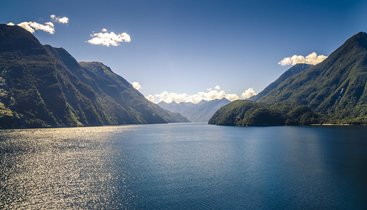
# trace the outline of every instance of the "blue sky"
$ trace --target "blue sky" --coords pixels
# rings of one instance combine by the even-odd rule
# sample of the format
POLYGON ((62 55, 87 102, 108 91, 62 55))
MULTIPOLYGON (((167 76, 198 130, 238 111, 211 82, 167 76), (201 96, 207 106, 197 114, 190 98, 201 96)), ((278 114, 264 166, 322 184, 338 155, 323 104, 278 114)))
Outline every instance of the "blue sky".
POLYGON ((0 23, 31 21, 42 23, 49 21, 51 14, 69 18, 68 24, 55 24, 55 33, 51 34, 40 31, 33 33, 42 43, 65 48, 79 61, 100 61, 111 67, 114 71, 131 82, 136 81, 142 85, 141 92, 146 95, 163 93, 163 91, 192 94, 219 86, 228 93, 235 93, 239 95, 246 89, 252 88, 258 93, 290 66, 281 66, 277 63, 285 57, 296 55, 307 55, 313 52, 324 55, 328 55, 352 35, 360 31, 367 31, 367 4, 362 1, 343 0, 325 1, 320 0, 264 1, 198 0, 128 0, 106 0, 102 1, 78 0, 34 0, 30 1, 12 0, 2 0, 0 4, 0 23), (100 32, 104 28, 111 32, 120 33, 124 32, 130 35, 131 42, 109 47, 89 44, 87 41, 92 33, 100 32))

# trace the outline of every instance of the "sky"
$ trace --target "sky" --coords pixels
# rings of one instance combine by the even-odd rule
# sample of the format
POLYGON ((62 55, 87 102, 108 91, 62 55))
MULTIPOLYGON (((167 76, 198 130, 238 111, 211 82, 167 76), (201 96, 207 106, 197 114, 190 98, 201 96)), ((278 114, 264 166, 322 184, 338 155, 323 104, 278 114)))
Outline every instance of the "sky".
POLYGON ((80 0, 1 0, 0 5, 0 22, 18 24, 43 30, 33 30, 34 34, 42 43, 64 48, 79 61, 100 61, 130 82, 146 96, 152 100, 179 101, 197 101, 203 99, 209 100, 226 96, 231 100, 248 97, 259 92, 294 64, 300 62, 314 64, 322 61, 348 38, 361 31, 367 31, 367 3, 363 1, 343 0, 280 0, 276 1, 246 0, 108 0, 101 1, 80 0))

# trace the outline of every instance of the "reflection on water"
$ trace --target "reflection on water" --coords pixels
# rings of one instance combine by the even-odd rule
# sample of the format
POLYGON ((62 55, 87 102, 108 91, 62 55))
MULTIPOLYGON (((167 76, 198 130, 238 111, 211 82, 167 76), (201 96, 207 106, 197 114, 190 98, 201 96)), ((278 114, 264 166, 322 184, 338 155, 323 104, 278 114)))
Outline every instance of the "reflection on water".
POLYGON ((166 209, 205 209, 220 208, 225 209, 242 208, 267 209, 271 208, 286 209, 365 209, 367 196, 367 139, 367 127, 259 127, 245 128, 212 126, 192 123, 194 124, 181 124, 52 129, 6 130, 0 132, 0 209, 29 208, 33 209, 52 208, 74 208, 141 209, 145 208, 166 209))
MULTIPOLYGON (((112 206, 118 207, 120 203, 114 201, 111 197, 116 191, 115 182, 117 177, 113 176, 110 163, 106 162, 106 158, 110 155, 111 143, 108 138, 115 133, 122 133, 129 127, 105 127, 101 128, 73 128, 51 129, 36 129, 24 130, 2 131, 0 143, 1 171, 1 180, 0 209, 7 208, 26 208, 31 207, 37 209, 52 207, 97 208, 112 206)), ((130 199, 127 191, 126 194, 126 199, 130 199)))

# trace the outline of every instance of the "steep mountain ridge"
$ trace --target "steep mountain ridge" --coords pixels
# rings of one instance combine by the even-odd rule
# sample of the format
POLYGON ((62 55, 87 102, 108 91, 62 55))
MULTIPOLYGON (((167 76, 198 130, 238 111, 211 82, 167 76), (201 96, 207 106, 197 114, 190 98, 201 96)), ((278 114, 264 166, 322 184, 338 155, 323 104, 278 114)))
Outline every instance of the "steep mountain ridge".
POLYGON ((161 123, 187 121, 184 117, 164 110, 149 101, 129 84, 126 80, 112 72, 109 68, 101 63, 78 63, 64 48, 55 48, 48 45, 43 46, 31 33, 17 26, 0 25, 0 127, 4 128, 37 127, 52 127, 129 124, 152 123, 161 123), (108 73, 104 72, 106 68, 108 73))
MULTIPOLYGON (((256 99, 258 103, 265 105, 273 111, 281 113, 286 116, 284 121, 279 124, 286 124, 290 112, 301 107, 305 107, 308 109, 307 114, 313 116, 313 120, 304 120, 305 124, 316 123, 326 123, 367 124, 367 33, 361 32, 350 38, 330 55, 326 60, 314 66, 310 66, 298 73, 283 80, 279 78, 275 86, 270 85, 262 91, 256 99)), ((233 121, 244 116, 238 115, 230 117, 231 109, 228 107, 217 112, 225 111, 225 113, 216 113, 210 122, 213 124, 221 124, 217 122, 233 121)), ((296 124, 302 124, 299 120, 296 124)))
POLYGON ((257 100, 264 103, 276 103, 280 102, 287 103, 305 105, 318 112, 326 113, 333 119, 343 118, 346 116, 354 118, 360 115, 364 116, 367 102, 367 33, 361 32, 348 39, 344 44, 335 51, 323 62, 317 65, 311 67, 294 78, 283 82, 266 97, 257 100))
POLYGON ((279 86, 281 84, 286 80, 302 72, 311 66, 312 65, 304 64, 296 64, 290 68, 285 72, 276 80, 269 85, 262 91, 258 94, 250 98, 250 100, 256 101, 266 96, 275 89, 277 89, 279 86))

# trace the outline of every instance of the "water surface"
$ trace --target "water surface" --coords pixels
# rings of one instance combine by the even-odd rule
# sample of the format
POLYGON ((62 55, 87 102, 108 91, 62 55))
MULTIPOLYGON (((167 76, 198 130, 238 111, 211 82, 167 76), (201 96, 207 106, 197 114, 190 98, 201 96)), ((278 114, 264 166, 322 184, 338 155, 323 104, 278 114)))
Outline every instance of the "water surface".
POLYGON ((28 208, 33 209, 48 208, 58 208, 161 209, 275 209, 367 209, 367 127, 249 127, 245 128, 212 126, 198 123, 187 124, 175 124, 47 129, 9 130, 0 131, 0 209, 28 208))

